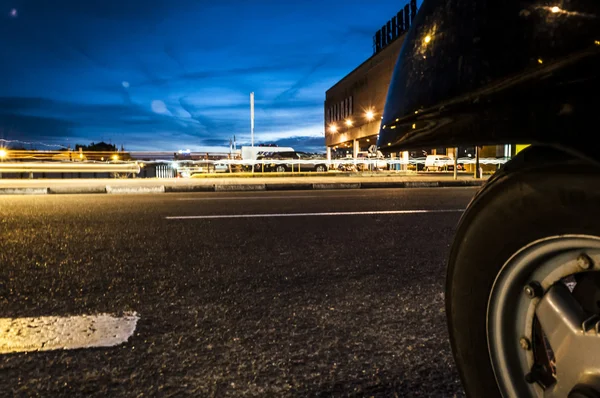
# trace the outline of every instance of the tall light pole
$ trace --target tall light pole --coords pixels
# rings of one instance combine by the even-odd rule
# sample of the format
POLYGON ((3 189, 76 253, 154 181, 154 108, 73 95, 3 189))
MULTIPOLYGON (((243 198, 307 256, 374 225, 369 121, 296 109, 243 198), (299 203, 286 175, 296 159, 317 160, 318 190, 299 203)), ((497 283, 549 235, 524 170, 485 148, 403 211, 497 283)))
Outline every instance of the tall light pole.
POLYGON ((254 92, 251 92, 250 95, 250 100, 251 118, 251 146, 254 147, 254 92))

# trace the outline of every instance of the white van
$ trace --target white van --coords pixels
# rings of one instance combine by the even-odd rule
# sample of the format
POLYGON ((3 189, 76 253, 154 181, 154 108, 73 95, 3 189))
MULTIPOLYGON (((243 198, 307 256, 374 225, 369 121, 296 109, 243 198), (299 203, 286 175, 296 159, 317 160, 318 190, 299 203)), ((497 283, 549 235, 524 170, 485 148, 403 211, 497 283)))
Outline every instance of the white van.
POLYGON ((436 171, 453 170, 454 163, 454 159, 449 156, 445 155, 427 155, 425 162, 425 171, 436 171))
POLYGON ((248 146, 243 146, 241 149, 241 155, 243 160, 256 160, 259 154, 269 152, 269 153, 276 152, 292 152, 295 150, 291 147, 277 147, 255 146, 254 147, 248 146))

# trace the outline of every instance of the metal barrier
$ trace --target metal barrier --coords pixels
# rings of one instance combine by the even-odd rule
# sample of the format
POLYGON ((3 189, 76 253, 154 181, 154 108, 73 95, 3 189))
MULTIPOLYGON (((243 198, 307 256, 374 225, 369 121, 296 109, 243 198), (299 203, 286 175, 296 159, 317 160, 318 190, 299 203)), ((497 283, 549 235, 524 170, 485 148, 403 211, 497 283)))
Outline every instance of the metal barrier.
MULTIPOLYGON (((130 162, 94 162, 90 161, 70 162, 49 161, 45 162, 0 162, 0 173, 111 173, 115 175, 122 174, 139 174, 142 167, 153 165, 156 171, 155 178, 173 178, 177 176, 189 177, 196 174, 219 172, 232 172, 243 171, 259 173, 273 170, 278 165, 286 165, 288 170, 295 172, 313 171, 316 165, 326 165, 329 170, 333 169, 342 171, 391 170, 421 170, 426 168, 426 157, 420 158, 402 159, 364 158, 322 159, 276 159, 254 160, 231 159, 190 161, 158 161, 130 162)), ((479 165, 500 165, 506 163, 510 158, 479 158, 479 165)), ((454 163, 454 159, 436 159, 433 165, 434 169, 449 169, 454 163)), ((476 158, 459 158, 456 163, 463 166, 476 164, 476 158)), ((154 175, 143 173, 151 178, 154 175)))
MULTIPOLYGON (((328 165, 329 168, 340 169, 347 165, 353 165, 356 170, 363 169, 395 170, 397 166, 415 166, 416 169, 419 165, 426 166, 426 157, 421 158, 412 158, 407 160, 399 159, 353 158, 333 159, 329 161, 325 159, 278 159, 256 160, 233 160, 229 159, 217 160, 187 161, 181 161, 173 162, 173 167, 181 174, 186 177, 196 173, 219 172, 227 172, 234 169, 229 166, 244 166, 250 171, 259 172, 271 170, 277 165, 282 165, 291 166, 291 171, 296 172, 308 171, 313 169, 303 168, 302 165, 316 165, 321 164, 328 165), (214 165, 211 167, 207 165, 214 165)), ((479 165, 501 165, 507 162, 510 158, 479 158, 479 165)), ((436 159, 433 166, 438 167, 454 166, 454 159, 436 159)), ((475 165, 477 161, 473 158, 466 157, 457 159, 458 164, 463 166, 468 165, 475 165)))
POLYGON ((167 165, 162 164, 156 166, 156 178, 166 179, 169 178, 174 178, 175 176, 175 170, 172 166, 167 164, 167 165))
POLYGON ((0 172, 9 173, 133 173, 138 174, 140 171, 140 166, 136 163, 98 163, 76 162, 39 162, 35 163, 31 162, 0 162, 0 172))

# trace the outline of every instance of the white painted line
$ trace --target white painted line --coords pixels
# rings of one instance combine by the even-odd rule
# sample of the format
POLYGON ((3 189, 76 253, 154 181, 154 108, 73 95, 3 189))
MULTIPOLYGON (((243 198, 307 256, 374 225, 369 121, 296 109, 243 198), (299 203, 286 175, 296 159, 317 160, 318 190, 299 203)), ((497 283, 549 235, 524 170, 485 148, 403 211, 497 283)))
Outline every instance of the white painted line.
POLYGON ((16 318, 0 318, 0 354, 5 354, 21 352, 60 350, 99 347, 110 347, 126 342, 135 330, 139 316, 135 313, 125 313, 123 317, 116 317, 109 314, 88 315, 64 317, 52 316, 16 318))
POLYGON ((437 210, 402 210, 380 211, 366 211, 344 212, 332 212, 310 213, 291 213, 257 214, 248 214, 226 215, 211 215, 189 216, 167 216, 166 219, 175 220, 202 219, 223 219, 246 218, 258 218, 281 217, 292 217, 315 216, 341 216, 364 215, 390 215, 413 214, 442 213, 464 212, 465 209, 447 209, 437 210))

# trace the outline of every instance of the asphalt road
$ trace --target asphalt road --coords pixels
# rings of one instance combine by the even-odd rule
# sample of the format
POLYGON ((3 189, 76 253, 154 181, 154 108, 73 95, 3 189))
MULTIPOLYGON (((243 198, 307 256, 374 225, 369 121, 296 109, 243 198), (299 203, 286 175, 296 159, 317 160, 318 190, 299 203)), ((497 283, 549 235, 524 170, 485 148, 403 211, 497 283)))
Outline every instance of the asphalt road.
POLYGON ((443 292, 446 259, 459 216, 477 190, 470 188, 437 188, 425 189, 135 195, 0 196, 0 318, 135 312, 141 317, 130 341, 115 347, 0 355, 0 396, 416 396, 451 396, 463 394, 451 355, 445 323, 443 292), (434 212, 382 214, 370 212, 425 210, 434 212), (319 215, 285 216, 294 213, 328 213, 319 215), (224 218, 176 218, 178 217, 228 216, 224 218))

